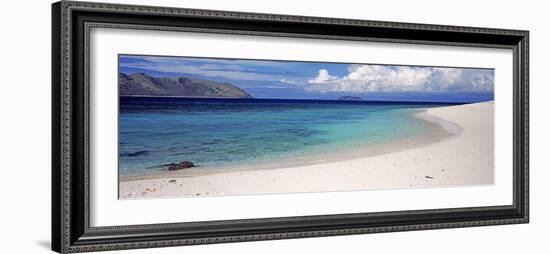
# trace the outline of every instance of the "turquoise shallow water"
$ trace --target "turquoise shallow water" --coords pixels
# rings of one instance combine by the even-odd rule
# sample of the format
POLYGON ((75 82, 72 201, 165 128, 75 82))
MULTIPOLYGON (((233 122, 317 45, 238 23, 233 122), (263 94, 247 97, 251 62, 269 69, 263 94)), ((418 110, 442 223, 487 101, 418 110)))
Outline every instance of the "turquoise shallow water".
POLYGON ((417 135, 426 129, 426 123, 412 116, 411 112, 416 109, 450 104, 330 101, 295 100, 223 99, 207 99, 120 97, 119 138, 119 173, 124 174, 139 174, 162 170, 162 165, 187 160, 203 168, 244 165, 290 159, 294 157, 322 153, 387 142, 417 135))

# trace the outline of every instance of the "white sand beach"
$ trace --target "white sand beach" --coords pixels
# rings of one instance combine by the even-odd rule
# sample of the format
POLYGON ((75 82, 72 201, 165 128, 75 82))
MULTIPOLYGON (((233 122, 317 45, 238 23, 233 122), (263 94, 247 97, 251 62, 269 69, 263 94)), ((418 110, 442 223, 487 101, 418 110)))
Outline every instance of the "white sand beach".
POLYGON ((426 135, 373 148, 369 151, 353 150, 326 155, 318 160, 293 163, 281 163, 278 168, 261 166, 237 170, 216 171, 206 174, 185 173, 185 168, 179 173, 167 172, 152 176, 142 177, 121 177, 119 189, 120 199, 233 195, 335 191, 436 187, 487 185, 494 183, 494 102, 485 102, 453 106, 430 108, 415 115, 433 124, 434 128, 426 135))

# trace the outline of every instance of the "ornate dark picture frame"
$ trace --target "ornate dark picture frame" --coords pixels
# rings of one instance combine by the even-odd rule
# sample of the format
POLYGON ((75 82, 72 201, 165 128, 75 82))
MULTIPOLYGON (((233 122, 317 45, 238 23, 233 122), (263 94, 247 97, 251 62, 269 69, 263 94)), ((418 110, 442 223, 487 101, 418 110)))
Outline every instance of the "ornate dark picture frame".
POLYGON ((63 253, 172 246, 245 241, 249 241, 402 231, 522 223, 528 223, 529 184, 528 177, 528 74, 529 70, 528 31, 388 22, 309 17, 187 9, 63 1, 52 4, 52 13, 52 250, 63 253), (513 49, 513 70, 514 101, 513 106, 513 173, 513 206, 470 207, 443 209, 309 216, 182 223, 100 227, 91 227, 89 223, 90 198, 89 187, 89 158, 88 130, 89 126, 88 75, 88 34, 91 27, 108 27, 126 29, 185 31, 307 38, 387 42, 433 45, 450 45, 476 47, 513 49))

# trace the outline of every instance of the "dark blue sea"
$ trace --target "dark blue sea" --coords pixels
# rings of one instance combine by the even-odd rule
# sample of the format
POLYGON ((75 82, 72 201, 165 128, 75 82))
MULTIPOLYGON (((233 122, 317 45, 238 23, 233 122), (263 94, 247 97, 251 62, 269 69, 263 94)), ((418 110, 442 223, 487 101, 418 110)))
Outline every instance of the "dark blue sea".
POLYGON ((414 111, 423 108, 453 105, 441 103, 352 101, 302 100, 251 99, 213 99, 150 97, 120 97, 119 126, 119 170, 121 174, 138 174, 162 170, 162 165, 184 161, 191 161, 200 168, 205 168, 246 165, 281 160, 290 160, 294 157, 315 154, 320 154, 393 141, 416 135, 426 130, 426 122, 413 116, 414 111))

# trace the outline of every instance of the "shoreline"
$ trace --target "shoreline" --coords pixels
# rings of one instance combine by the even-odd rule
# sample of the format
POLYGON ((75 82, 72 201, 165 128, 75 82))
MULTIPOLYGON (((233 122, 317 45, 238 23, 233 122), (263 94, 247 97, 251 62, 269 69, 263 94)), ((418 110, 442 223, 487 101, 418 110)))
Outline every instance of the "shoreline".
POLYGON ((319 164, 350 160, 400 151, 425 146, 458 136, 462 130, 459 126, 453 123, 426 113, 427 109, 417 109, 410 113, 413 117, 421 120, 429 127, 417 135, 411 137, 403 138, 382 143, 366 145, 354 148, 348 148, 338 151, 327 151, 317 154, 312 154, 278 160, 264 161, 251 164, 247 164, 231 166, 209 167, 200 166, 187 169, 171 171, 155 171, 138 175, 138 174, 119 175, 119 180, 123 182, 150 179, 161 179, 169 177, 188 177, 219 174, 230 172, 257 170, 267 170, 315 165, 319 164))
MULTIPOLYGON (((476 121, 465 121, 470 112, 483 107, 483 116, 478 118, 488 120, 492 131, 494 106, 492 102, 477 103, 422 109, 412 113, 414 117, 422 119, 429 127, 419 135, 386 143, 328 153, 302 158, 293 158, 287 161, 272 163, 264 163, 247 166, 231 166, 233 167, 187 169, 176 171, 155 172, 147 175, 119 175, 119 197, 123 199, 180 196, 204 196, 304 192, 358 190, 421 187, 427 184, 406 184, 388 183, 381 178, 376 184, 371 183, 378 178, 370 172, 374 168, 383 168, 382 165, 390 169, 397 169, 396 162, 407 158, 414 162, 432 154, 421 154, 418 150, 424 150, 450 143, 457 143, 451 141, 462 140, 466 134, 471 134, 476 121), (294 185, 295 180, 286 176, 293 175, 309 178, 316 175, 324 175, 328 180, 316 179, 317 184, 306 184, 302 187, 296 186, 290 190, 283 181, 272 180, 279 178, 289 178, 290 184, 294 185), (340 175, 330 175, 334 169, 346 171, 356 171, 358 178, 368 175, 369 179, 364 179, 365 183, 358 186, 350 183, 357 181, 340 175), (253 187, 267 178, 279 183, 262 184, 256 191, 253 187), (334 184, 328 183, 332 177, 341 178, 340 184, 334 184), (240 182, 239 186, 229 183, 240 182), (459 114, 449 111, 463 111, 459 114), (352 182, 346 184, 346 179, 352 182), (331 188, 325 185, 335 186, 331 188)), ((493 171, 491 166, 490 177, 485 177, 479 180, 472 179, 472 184, 491 184, 493 180, 493 171)), ((492 166, 493 138, 491 134, 489 144, 490 156, 486 153, 492 166)), ((434 180, 434 176, 424 175, 425 180, 434 180)), ((455 152, 444 148, 435 152, 455 152)), ((430 186, 447 186, 441 182, 440 184, 428 184, 430 186)), ((487 137, 486 133, 477 133, 477 136, 483 136, 487 137)), ((468 185, 466 182, 449 185, 468 185)), ((469 145, 464 142, 457 142, 462 143, 461 147, 469 145)), ((395 177, 400 178, 398 170, 395 177)), ((389 172, 382 172, 383 177, 389 172)), ((407 169, 409 175, 412 169, 407 169)))

